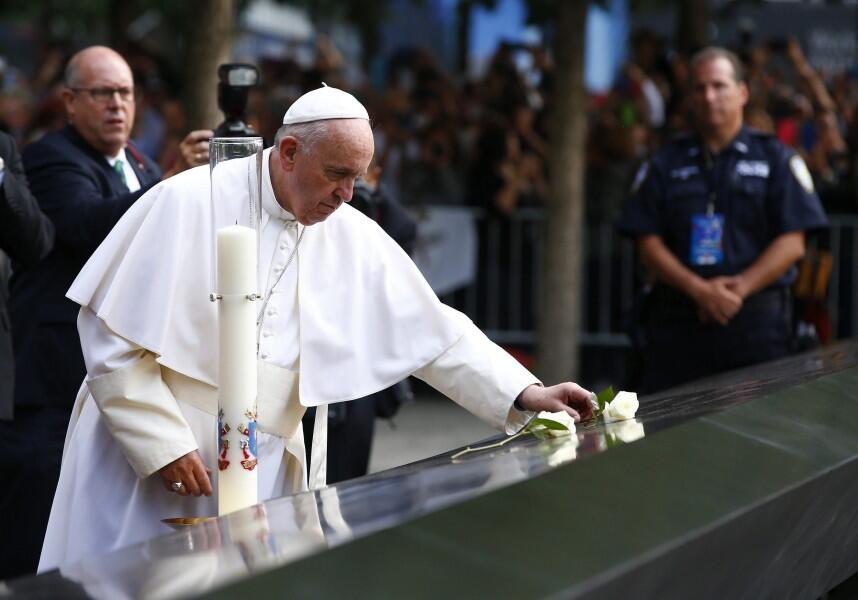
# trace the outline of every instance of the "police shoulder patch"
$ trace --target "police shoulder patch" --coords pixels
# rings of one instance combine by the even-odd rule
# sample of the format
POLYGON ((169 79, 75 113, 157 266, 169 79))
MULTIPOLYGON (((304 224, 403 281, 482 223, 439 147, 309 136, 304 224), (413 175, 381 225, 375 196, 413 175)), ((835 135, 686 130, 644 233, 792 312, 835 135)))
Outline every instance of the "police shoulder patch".
POLYGON ((631 194, 633 195, 637 193, 640 187, 646 179, 649 169, 649 160, 642 162, 635 175, 631 188, 631 194))
POLYGON ((814 186, 812 177, 803 159, 798 155, 794 155, 789 161, 790 169, 795 177, 807 193, 814 193, 814 186))

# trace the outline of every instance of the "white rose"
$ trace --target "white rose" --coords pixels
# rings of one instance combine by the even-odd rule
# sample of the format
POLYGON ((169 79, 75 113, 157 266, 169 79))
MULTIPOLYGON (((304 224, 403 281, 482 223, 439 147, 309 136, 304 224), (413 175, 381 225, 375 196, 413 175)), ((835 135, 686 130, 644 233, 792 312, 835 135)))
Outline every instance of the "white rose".
POLYGON ((550 429, 545 429, 545 433, 553 437, 559 437, 573 433, 576 431, 576 426, 573 418, 566 411, 554 412, 541 411, 537 416, 538 419, 543 419, 555 421, 565 426, 569 430, 567 431, 550 429))
POLYGON ((615 421, 620 421, 634 418, 639 405, 636 393, 622 391, 617 393, 613 400, 607 404, 603 412, 603 418, 605 423, 609 423, 615 421))
POLYGON ((606 424, 606 433, 611 436, 625 443, 630 443, 645 436, 645 432, 643 424, 636 420, 625 420, 618 422, 614 422, 606 424))

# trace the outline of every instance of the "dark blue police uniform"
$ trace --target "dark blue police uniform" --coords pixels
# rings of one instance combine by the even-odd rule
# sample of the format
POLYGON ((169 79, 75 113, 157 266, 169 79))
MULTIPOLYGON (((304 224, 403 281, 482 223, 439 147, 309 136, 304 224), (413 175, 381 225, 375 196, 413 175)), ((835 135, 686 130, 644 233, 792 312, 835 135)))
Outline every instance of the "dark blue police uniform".
MULTIPOLYGON (((635 237, 656 234, 683 265, 705 279, 739 274, 751 265, 779 235, 826 226, 827 220, 803 160, 773 136, 743 127, 735 139, 717 154, 710 154, 697 134, 683 136, 662 148, 639 170, 632 187, 632 195, 617 226, 622 233, 635 237)), ((793 265, 769 287, 745 299, 741 311, 726 325, 699 321, 696 304, 686 295, 660 282, 655 284, 647 300, 643 318, 646 349, 642 391, 654 391, 711 374, 780 357, 788 354, 791 328, 789 288, 798 273, 793 265)))

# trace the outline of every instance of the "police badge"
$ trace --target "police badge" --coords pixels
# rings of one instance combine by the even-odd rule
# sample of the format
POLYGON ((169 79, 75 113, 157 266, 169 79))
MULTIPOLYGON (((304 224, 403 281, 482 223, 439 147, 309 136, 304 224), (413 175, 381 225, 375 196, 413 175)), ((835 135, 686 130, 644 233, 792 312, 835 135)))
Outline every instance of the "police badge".
POLYGON ((806 192, 810 194, 814 192, 814 186, 811 174, 802 158, 798 155, 794 155, 789 161, 789 165, 790 169, 797 180, 806 192))

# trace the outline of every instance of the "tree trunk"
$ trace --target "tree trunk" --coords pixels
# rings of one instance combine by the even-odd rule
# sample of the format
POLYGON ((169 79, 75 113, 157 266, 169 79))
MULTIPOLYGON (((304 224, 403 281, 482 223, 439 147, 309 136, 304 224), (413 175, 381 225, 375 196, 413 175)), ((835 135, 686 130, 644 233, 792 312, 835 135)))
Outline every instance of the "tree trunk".
POLYGON ((468 56, 470 40, 470 33, 472 10, 472 3, 468 0, 459 0, 457 7, 457 69, 463 80, 467 79, 468 69, 468 56))
POLYGON ((187 45, 186 60, 183 65, 184 95, 184 105, 189 129, 213 129, 224 119, 217 105, 217 67, 221 64, 229 61, 231 56, 234 14, 234 0, 209 0, 201 11, 195 4, 193 9, 188 7, 185 26, 187 45))
POLYGON ((680 52, 688 56, 701 49, 709 44, 709 0, 681 0, 677 22, 676 40, 680 52))
POLYGON ((586 97, 584 85, 584 41, 586 17, 589 2, 558 2, 555 24, 554 54, 556 59, 554 98, 555 111, 552 116, 550 147, 550 190, 546 213, 543 269, 539 321, 539 338, 537 372, 546 385, 574 379, 578 371, 581 302, 580 298, 583 248, 584 160, 586 125, 586 97))
POLYGON ((110 43, 110 47, 123 55, 128 49, 128 28, 133 19, 139 11, 138 3, 134 0, 125 0, 122 2, 112 2, 108 4, 107 16, 108 32, 110 43))

